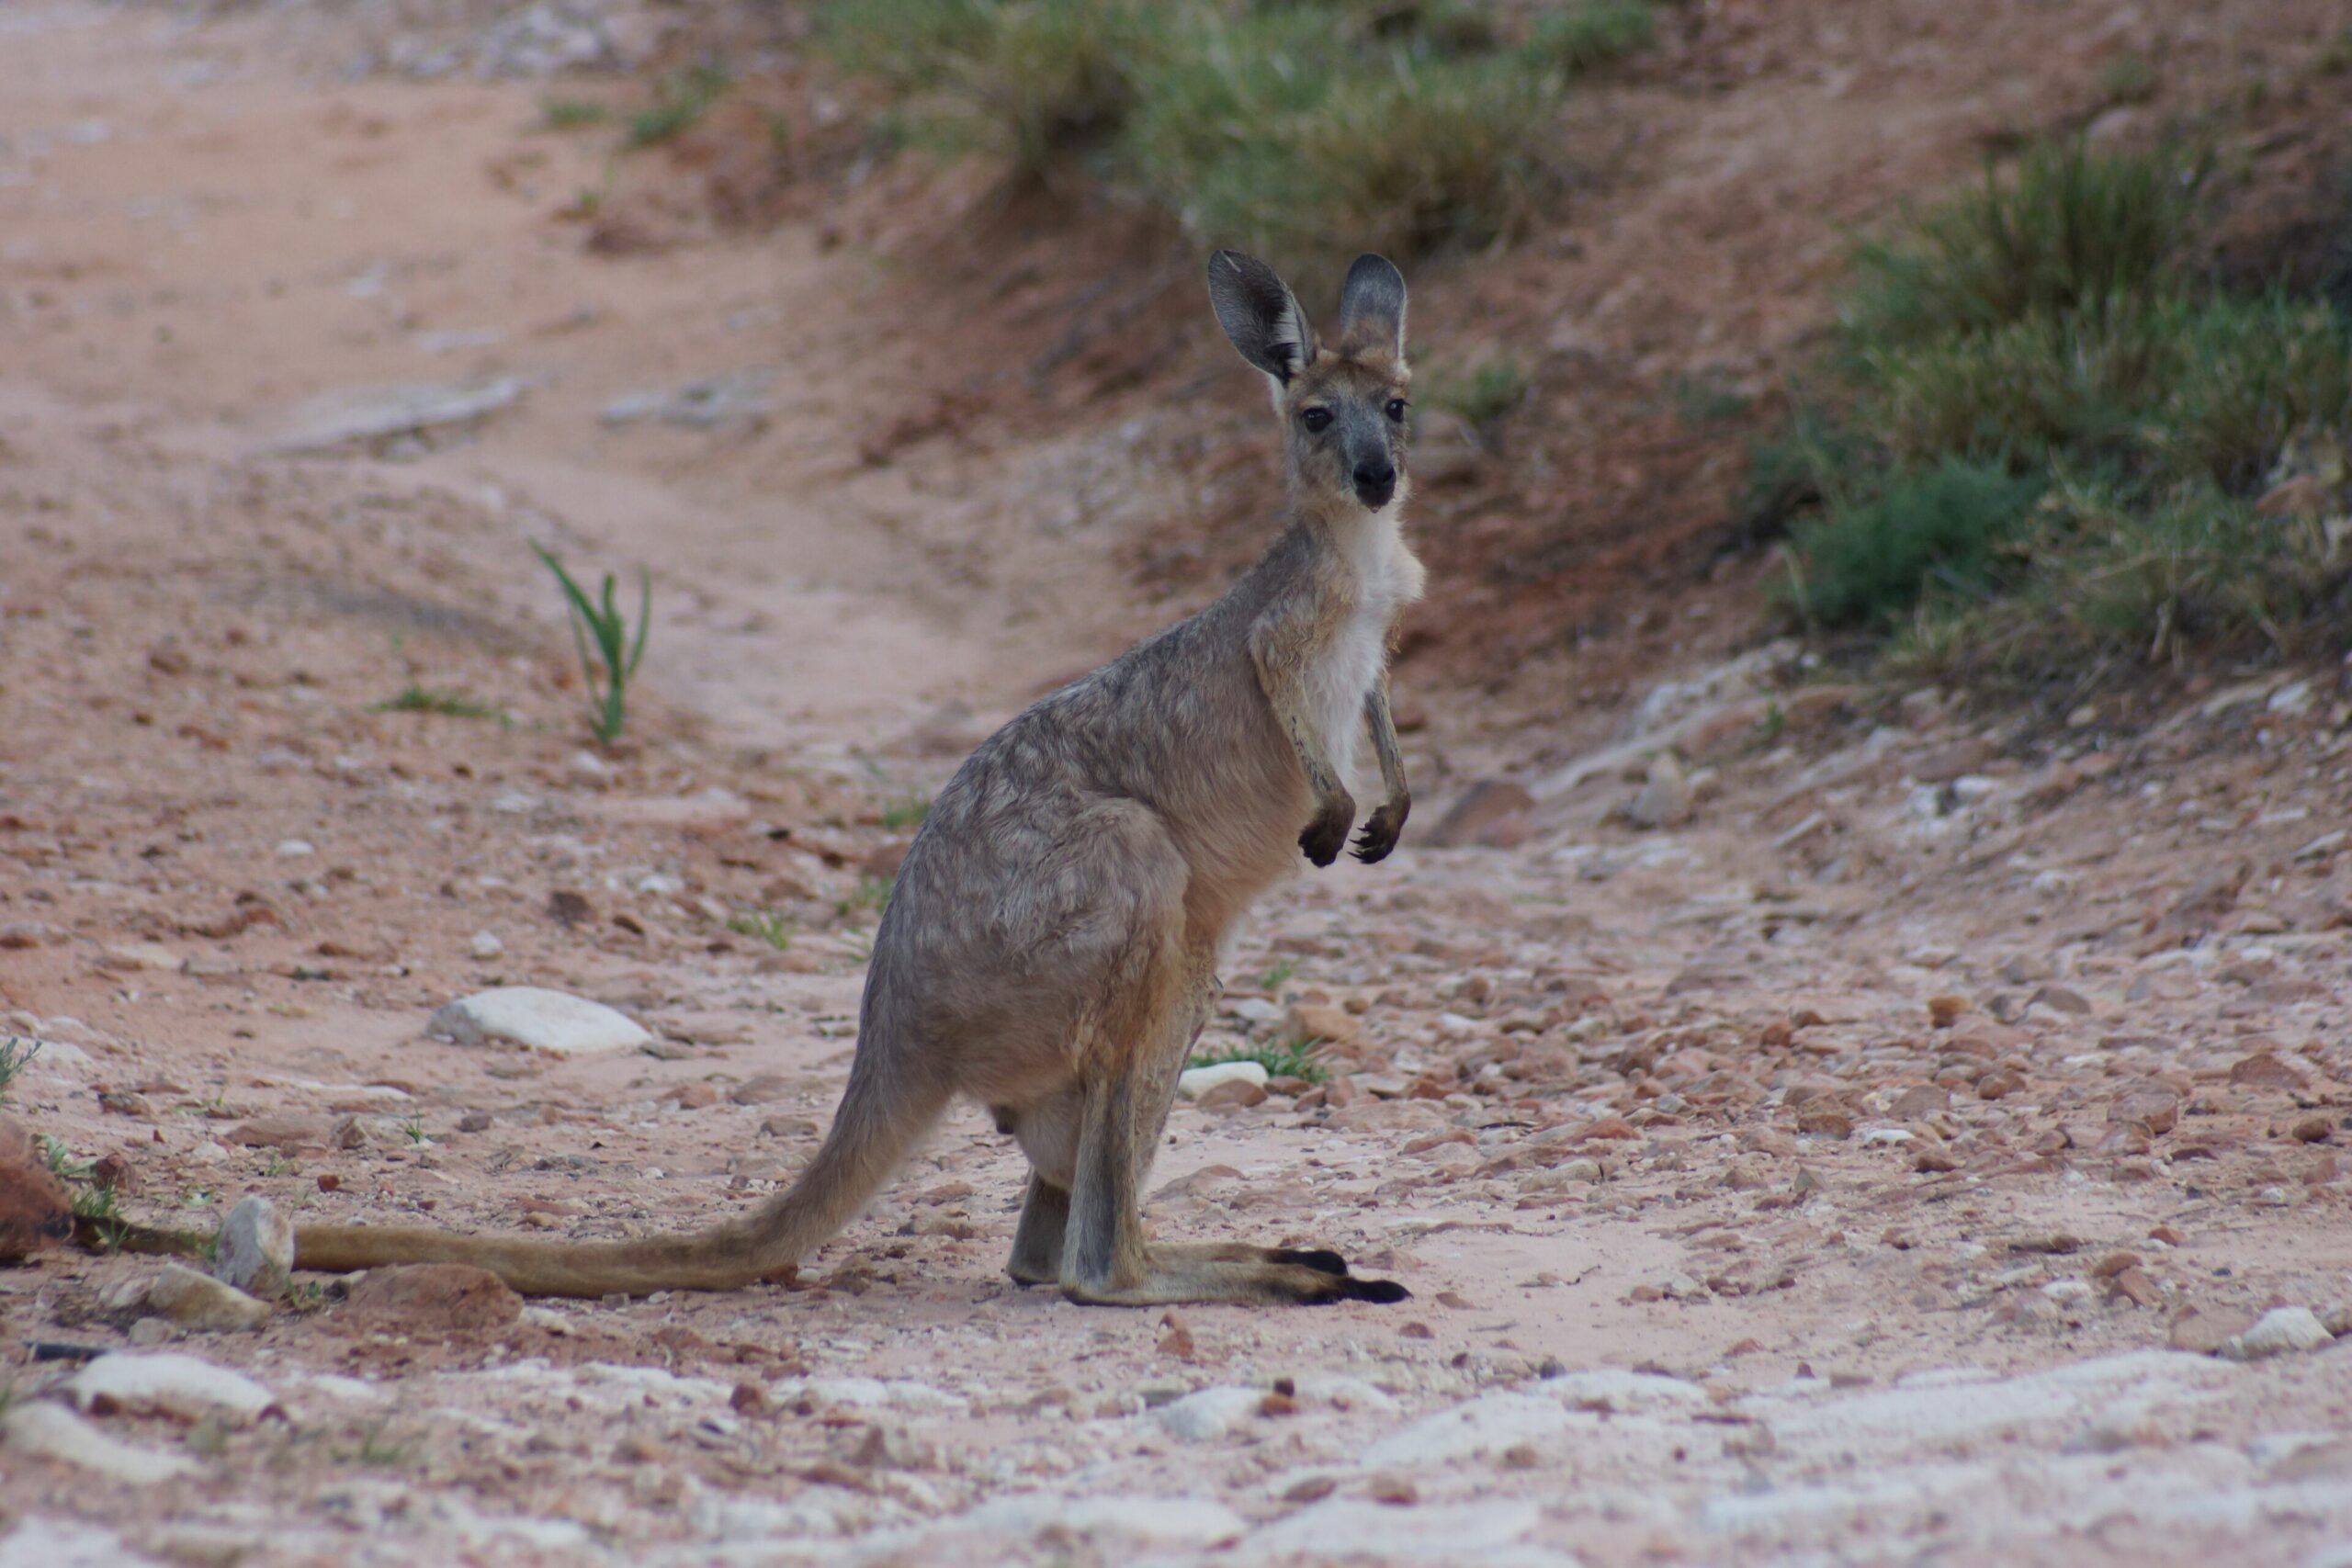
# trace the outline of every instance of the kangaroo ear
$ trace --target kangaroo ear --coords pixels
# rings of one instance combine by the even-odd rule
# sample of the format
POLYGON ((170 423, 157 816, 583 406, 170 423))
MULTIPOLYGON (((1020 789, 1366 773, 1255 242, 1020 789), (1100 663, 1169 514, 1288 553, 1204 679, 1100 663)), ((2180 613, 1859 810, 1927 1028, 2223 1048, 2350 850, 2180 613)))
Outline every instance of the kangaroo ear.
POLYGON ((1382 350, 1398 358, 1403 356, 1408 298, 1405 281, 1396 266, 1382 255, 1366 253, 1353 263, 1344 281, 1340 333, 1347 353, 1382 350))
POLYGON ((1245 360, 1283 385, 1310 360, 1317 346, 1311 327, 1291 290, 1270 266, 1252 257, 1229 250, 1214 253, 1207 272, 1213 307, 1230 341, 1245 360))

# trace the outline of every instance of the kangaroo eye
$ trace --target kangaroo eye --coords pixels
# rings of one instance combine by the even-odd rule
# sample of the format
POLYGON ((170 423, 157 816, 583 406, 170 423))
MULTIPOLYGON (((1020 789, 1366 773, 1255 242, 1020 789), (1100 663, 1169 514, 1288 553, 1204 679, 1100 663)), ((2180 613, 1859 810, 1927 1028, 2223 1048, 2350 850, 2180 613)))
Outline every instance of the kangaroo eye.
POLYGON ((1305 428, 1310 432, 1319 432, 1328 427, 1333 418, 1328 408, 1311 407, 1303 411, 1300 417, 1305 428))
POLYGON ((1391 421, 1401 423, 1405 419, 1408 409, 1408 402, 1401 398, 1391 400, 1386 406, 1386 414, 1391 421))

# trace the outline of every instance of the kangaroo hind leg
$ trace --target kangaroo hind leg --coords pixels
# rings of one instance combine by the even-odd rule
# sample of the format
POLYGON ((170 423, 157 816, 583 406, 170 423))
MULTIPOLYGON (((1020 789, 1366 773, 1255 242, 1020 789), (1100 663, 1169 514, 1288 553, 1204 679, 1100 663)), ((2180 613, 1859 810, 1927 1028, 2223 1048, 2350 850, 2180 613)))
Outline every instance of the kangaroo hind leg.
POLYGON ((1153 1244, 1145 1233, 1138 1198, 1172 1100, 1174 1086, 1214 990, 1207 954, 1187 942, 1181 898, 1161 908, 1141 908, 1125 960, 1083 1043, 1083 1106, 1060 1259, 1060 1285, 1069 1299, 1087 1303, 1140 1305, 1192 1302, 1287 1303, 1403 1300, 1408 1293, 1393 1281, 1356 1279, 1335 1252, 1263 1247, 1241 1243, 1153 1244))

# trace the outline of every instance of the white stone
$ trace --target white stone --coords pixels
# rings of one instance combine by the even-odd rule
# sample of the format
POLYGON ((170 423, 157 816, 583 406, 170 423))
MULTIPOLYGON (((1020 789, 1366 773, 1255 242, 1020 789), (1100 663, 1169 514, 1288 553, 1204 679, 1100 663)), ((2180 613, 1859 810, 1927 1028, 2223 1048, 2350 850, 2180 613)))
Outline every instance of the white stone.
POLYGON ((561 1056, 591 1055, 640 1048, 653 1038, 648 1031, 612 1008, 570 994, 535 987, 496 987, 445 1004, 432 1015, 427 1032, 466 1045, 493 1040, 505 1041, 561 1056))
POLYGON ((1261 998, 1241 998, 1228 1004, 1225 1011, 1252 1023, 1272 1022, 1283 1016, 1283 1010, 1271 1001, 1261 998))
POLYGON ((476 959, 488 961, 503 955, 505 950, 503 941, 494 933, 487 930, 476 931, 469 940, 469 947, 471 953, 476 959))
POLYGON ((1261 1064, 1251 1061, 1237 1061, 1188 1069, 1180 1075, 1177 1087, 1180 1097, 1193 1100, 1219 1085, 1233 1081, 1244 1081, 1263 1089, 1269 1080, 1269 1073, 1261 1064))
POLYGON ((969 1402, 961 1395, 920 1382, 845 1376, 810 1379, 791 1387, 789 1393, 782 1384, 775 1392, 779 1399, 789 1400, 803 1394, 828 1404, 863 1408, 889 1408, 910 1412, 959 1415, 968 1411, 969 1402))
POLYGON ((163 944, 150 942, 138 942, 107 946, 105 955, 109 965, 119 969, 140 969, 175 972, 180 969, 184 961, 181 955, 163 944))
POLYGON ((1557 1402, 1528 1394, 1498 1392, 1416 1421, 1363 1449, 1360 1462, 1370 1468, 1437 1466, 1457 1459, 1497 1453, 1525 1441, 1555 1437, 1578 1422, 1557 1402))
POLYGON ((1028 1494, 997 1496, 941 1525, 954 1531, 1001 1533, 1028 1537, 1047 1529, 1063 1529, 1074 1535, 1121 1535, 1165 1544, 1206 1548, 1241 1538, 1248 1526, 1235 1511, 1214 1499, 1193 1497, 1111 1496, 1066 1497, 1028 1494))
POLYGON ((11 1449, 52 1459, 96 1472, 110 1482, 136 1485, 152 1484, 197 1472, 199 1467, 188 1458, 124 1443, 61 1404, 43 1402, 17 1406, 0 1423, 0 1432, 11 1449))
POLYGON ((266 1198, 250 1194, 233 1206, 220 1227, 212 1274, 236 1289, 263 1297, 284 1294, 293 1264, 295 1238, 293 1224, 266 1198))
POLYGON ((0 1541, 0 1568, 160 1568, 155 1559, 133 1551, 114 1533, 73 1520, 28 1517, 0 1541))
POLYGON ((409 434, 437 426, 471 423, 520 400, 529 384, 521 378, 507 378, 457 385, 401 385, 342 389, 313 397, 291 411, 266 450, 278 453, 312 452, 409 434))
POLYGON ((187 1421, 226 1416, 243 1419, 258 1416, 276 1402, 270 1390, 244 1375, 181 1352, 113 1353, 92 1359, 64 1384, 68 1394, 86 1411, 102 1398, 135 1414, 158 1414, 187 1421))
POLYGON ((1691 812, 1694 791, 1673 752, 1661 750, 1651 761, 1645 785, 1625 809, 1627 817, 1639 825, 1651 828, 1672 828, 1686 822, 1691 812))
POLYGON ((1576 1407, 1604 1407, 1616 1412, 1652 1410, 1663 1407, 1705 1408, 1713 1403, 1704 1389, 1675 1378, 1622 1369, 1604 1368, 1566 1373, 1531 1385, 1531 1390, 1576 1407))
POLYGON ((1543 1513, 1536 1502, 1516 1499, 1399 1507, 1357 1497, 1331 1497, 1252 1532, 1242 1541, 1236 1561, 1256 1563, 1295 1553, 1317 1563, 1366 1560, 1426 1564, 1471 1565, 1509 1553, 1509 1562, 1530 1566, 1541 1562, 1569 1568, 1577 1561, 1566 1554, 1513 1551, 1538 1526, 1543 1513))
POLYGON ((299 839, 288 839, 277 844, 276 852, 278 856, 286 858, 298 858, 312 856, 316 853, 315 847, 308 841, 299 839))
POLYGON ((2288 1306, 2271 1309, 2246 1330, 2224 1342, 2219 1351, 2224 1358, 2239 1360, 2257 1359, 2287 1352, 2315 1349, 2332 1343, 2333 1337, 2314 1313, 2303 1306, 2288 1306))
POLYGON ((1258 1413, 1265 1397, 1262 1390, 1228 1384, 1198 1390, 1153 1411, 1153 1419, 1168 1433, 1186 1441, 1204 1441, 1220 1438, 1258 1413))

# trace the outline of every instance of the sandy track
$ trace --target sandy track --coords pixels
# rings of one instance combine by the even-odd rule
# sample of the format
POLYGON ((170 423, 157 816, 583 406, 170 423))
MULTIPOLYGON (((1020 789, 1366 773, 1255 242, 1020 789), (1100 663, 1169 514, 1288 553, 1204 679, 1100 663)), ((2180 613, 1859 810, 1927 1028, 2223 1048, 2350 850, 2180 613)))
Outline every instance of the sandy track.
MULTIPOLYGON (((1281 1032, 1288 1008, 1343 1042, 1340 1090, 1175 1118, 1151 1213, 1163 1231, 1334 1244, 1416 1291, 1402 1309, 1084 1311, 1004 1281, 1018 1159, 966 1111, 793 1290, 545 1308, 495 1328, 368 1321, 334 1292, 307 1292, 264 1329, 172 1344, 263 1382, 280 1407, 263 1418, 98 1416, 110 1435, 194 1468, 152 1483, 0 1448, 1 1562, 2335 1562, 2352 1520, 2344 1353, 2324 1348, 2243 1364, 2202 1353, 2270 1307, 2352 1303, 2343 1178, 2348 800, 2339 671, 2224 691, 2171 730, 2008 756, 1955 716, 1732 676, 1661 692, 1605 767, 1535 770, 1442 697, 1412 745, 1429 824, 1468 777, 1515 771, 1541 797, 1507 848, 1408 846, 1378 872, 1342 867, 1274 897, 1234 959, 1218 1040, 1281 1032), (1653 832, 1615 815, 1668 739, 1707 764, 1690 820, 1653 832)), ((0 571, 6 571, 0 989, 13 1031, 58 1042, 17 1084, 12 1108, 83 1155, 119 1157, 139 1212, 212 1213, 249 1190, 312 1214, 616 1233, 696 1223, 771 1190, 821 1127, 849 1050, 874 864, 905 834, 893 803, 936 782, 976 728, 1142 624, 1097 540, 1038 526, 1044 477, 1115 471, 1132 439, 1114 430, 869 465, 857 442, 926 384, 918 347, 873 330, 902 279, 804 231, 599 260, 547 213, 592 173, 584 146, 529 133, 536 96, 519 85, 321 82, 294 73, 251 26, 62 6, 13 14, 0 55, 0 571), (633 745, 583 762, 565 645, 525 539, 659 570, 661 615, 633 745), (662 1036, 656 1054, 555 1062, 423 1040, 433 1006, 497 980, 571 987, 622 1005, 662 1036), (479 427, 322 457, 270 452, 306 398, 355 386, 511 378, 529 389, 479 427), (606 427, 612 399, 753 366, 777 371, 764 429, 606 427), (409 682, 467 691, 514 725, 371 710, 409 682), (796 922, 781 953, 724 925, 754 906, 796 922)), ((152 1260, 55 1256, 3 1275, 20 1408, 53 1405, 64 1371, 24 1343, 125 1344, 152 1260)))

